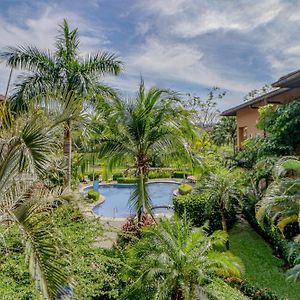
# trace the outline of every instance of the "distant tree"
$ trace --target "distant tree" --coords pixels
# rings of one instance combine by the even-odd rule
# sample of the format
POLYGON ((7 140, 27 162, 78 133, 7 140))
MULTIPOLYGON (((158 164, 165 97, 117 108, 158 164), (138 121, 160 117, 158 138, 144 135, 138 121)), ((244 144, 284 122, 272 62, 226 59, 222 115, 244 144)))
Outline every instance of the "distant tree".
POLYGON ((192 112, 193 120, 194 123, 203 127, 208 127, 216 123, 218 119, 220 112, 217 107, 218 103, 217 101, 221 99, 225 96, 226 92, 221 90, 217 87, 213 87, 207 95, 206 99, 202 99, 201 97, 195 95, 187 94, 188 98, 184 103, 185 108, 192 112))
POLYGON ((251 100, 255 98, 263 95, 275 89, 271 86, 267 84, 265 84, 262 88, 258 89, 254 89, 249 92, 245 95, 244 100, 246 102, 251 100))
POLYGON ((226 145, 232 144, 232 145, 234 149, 236 138, 236 117, 222 117, 218 123, 214 126, 212 131, 211 134, 212 139, 215 144, 220 146, 221 145, 228 144, 226 145))

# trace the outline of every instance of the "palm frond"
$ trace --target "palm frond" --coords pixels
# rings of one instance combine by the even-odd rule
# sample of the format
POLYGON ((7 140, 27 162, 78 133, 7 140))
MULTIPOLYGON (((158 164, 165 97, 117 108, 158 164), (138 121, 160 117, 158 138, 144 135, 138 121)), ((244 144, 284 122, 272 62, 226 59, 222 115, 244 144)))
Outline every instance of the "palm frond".
POLYGON ((26 243, 26 251, 30 272, 37 285, 38 289, 40 289, 45 299, 55 299, 58 289, 68 283, 68 275, 64 272, 65 262, 60 261, 60 256, 59 247, 54 237, 54 233, 50 223, 48 223, 47 212, 44 205, 42 205, 40 200, 34 199, 36 200, 27 201, 10 212, 14 219, 21 228, 21 232, 24 236, 26 243))
POLYGON ((48 73, 55 70, 55 61, 53 57, 49 51, 42 51, 37 48, 33 46, 19 46, 17 47, 8 47, 7 50, 0 53, 0 58, 6 61, 8 66, 15 68, 19 68, 24 70, 35 71, 39 72, 41 74, 48 73))
POLYGON ((98 52, 97 54, 91 55, 88 56, 81 65, 80 69, 80 73, 84 75, 84 76, 112 74, 113 75, 118 75, 122 70, 122 65, 123 65, 122 61, 118 59, 118 57, 114 54, 106 52, 98 52))

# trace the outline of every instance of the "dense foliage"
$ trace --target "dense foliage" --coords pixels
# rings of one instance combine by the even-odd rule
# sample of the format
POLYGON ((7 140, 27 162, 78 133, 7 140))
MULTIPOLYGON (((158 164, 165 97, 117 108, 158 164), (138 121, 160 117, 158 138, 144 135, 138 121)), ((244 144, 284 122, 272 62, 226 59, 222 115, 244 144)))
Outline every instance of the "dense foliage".
MULTIPOLYGON (((206 221, 208 221, 209 231, 211 232, 222 229, 222 222, 221 215, 218 203, 211 201, 210 195, 208 193, 204 194, 197 193, 193 193, 187 195, 175 197, 173 201, 175 210, 181 217, 185 216, 191 221, 193 225, 198 227, 204 225, 206 221)), ((227 225, 228 228, 231 228, 234 223, 236 218, 235 213, 235 209, 231 203, 225 210, 227 225)))
POLYGON ((229 284, 231 286, 238 289, 239 290, 246 296, 247 296, 251 299, 256 300, 284 300, 284 298, 279 297, 275 294, 269 291, 268 289, 264 288, 259 288, 250 284, 247 282, 238 278, 226 278, 225 282, 229 284))
POLYGON ((242 268, 238 259, 229 252, 224 251, 227 238, 226 232, 216 231, 208 237, 203 228, 196 228, 192 229, 185 219, 181 220, 175 217, 173 221, 161 220, 157 226, 152 226, 148 227, 144 230, 142 239, 133 245, 128 251, 127 268, 125 268, 125 273, 128 277, 129 284, 125 291, 127 299, 175 299, 185 299, 206 298, 204 294, 209 295, 210 299, 246 299, 236 290, 232 290, 220 279, 225 277, 228 274, 240 274, 242 268))

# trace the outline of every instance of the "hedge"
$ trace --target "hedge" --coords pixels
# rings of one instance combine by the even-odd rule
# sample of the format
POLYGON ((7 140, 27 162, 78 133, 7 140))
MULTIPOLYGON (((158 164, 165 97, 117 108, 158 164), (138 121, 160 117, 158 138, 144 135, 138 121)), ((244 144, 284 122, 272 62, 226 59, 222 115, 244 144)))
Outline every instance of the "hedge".
POLYGON ((117 178, 117 182, 119 183, 128 184, 132 184, 137 182, 137 178, 133 177, 119 177, 121 178, 117 178))
POLYGON ((100 197, 100 193, 97 191, 93 191, 95 190, 91 189, 89 190, 87 195, 88 199, 90 199, 94 201, 98 201, 100 197))
MULTIPOLYGON (((222 228, 221 216, 218 204, 211 200, 208 193, 196 193, 174 197, 173 201, 175 212, 180 216, 184 216, 185 213, 187 218, 191 221, 193 225, 198 227, 203 226, 206 221, 209 220, 209 225, 210 231, 214 231, 222 228)), ((231 228, 234 223, 236 219, 235 209, 233 205, 230 205, 228 210, 226 210, 226 216, 228 228, 231 228)))
POLYGON ((172 173, 172 178, 186 178, 188 174, 185 172, 180 171, 176 171, 172 173))
POLYGON ((148 175, 149 180, 150 179, 163 178, 170 178, 171 176, 171 172, 169 171, 160 170, 156 171, 150 171, 148 175))
POLYGON ((253 300, 283 300, 285 299, 277 296, 277 295, 265 288, 259 288, 245 281, 240 279, 240 278, 231 277, 225 279, 225 282, 232 287, 237 289, 243 293, 246 296, 253 300))
POLYGON ((181 184, 178 188, 178 193, 181 195, 186 195, 190 193, 191 193, 192 189, 192 186, 188 184, 181 184))
POLYGON ((119 178, 123 178, 124 176, 124 174, 120 172, 119 173, 115 173, 112 175, 112 179, 115 181, 119 178))

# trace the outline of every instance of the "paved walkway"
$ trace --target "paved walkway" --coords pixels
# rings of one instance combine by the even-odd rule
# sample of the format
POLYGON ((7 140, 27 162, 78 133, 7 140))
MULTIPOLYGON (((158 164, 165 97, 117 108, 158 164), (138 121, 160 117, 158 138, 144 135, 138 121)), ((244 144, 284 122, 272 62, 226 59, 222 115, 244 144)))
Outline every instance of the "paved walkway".
POLYGON ((93 213, 92 208, 103 201, 101 198, 98 202, 92 203, 85 202, 81 199, 81 195, 78 193, 74 195, 74 197, 75 201, 84 217, 88 219, 93 218, 99 218, 103 227, 103 235, 96 238, 95 245, 98 247, 110 249, 113 245, 116 242, 118 233, 121 229, 124 223, 125 223, 125 219, 123 219, 102 218, 98 216, 93 213))

